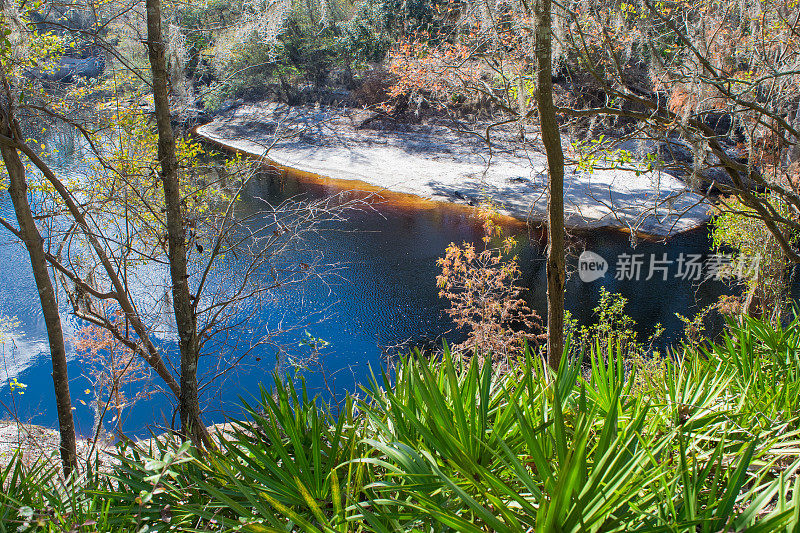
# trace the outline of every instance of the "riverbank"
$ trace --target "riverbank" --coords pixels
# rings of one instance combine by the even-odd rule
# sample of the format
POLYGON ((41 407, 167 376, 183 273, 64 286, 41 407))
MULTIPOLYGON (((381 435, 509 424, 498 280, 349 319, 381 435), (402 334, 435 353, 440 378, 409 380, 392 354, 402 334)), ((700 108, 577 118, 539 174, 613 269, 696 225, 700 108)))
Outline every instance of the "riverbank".
MULTIPOLYGON (((491 147, 477 134, 484 130, 466 124, 461 132, 443 123, 407 124, 388 121, 371 112, 358 109, 290 106, 266 102, 239 106, 195 130, 199 138, 287 167, 347 182, 348 187, 358 189, 361 183, 371 190, 379 189, 412 195, 425 199, 475 206, 488 196, 497 204, 500 213, 535 223, 547 219, 546 160, 537 132, 532 128, 526 132, 526 141, 520 143, 517 126, 492 129, 491 147)), ((710 218, 710 205, 678 179, 663 172, 632 169, 595 169, 590 172, 568 167, 565 177, 565 224, 574 229, 616 228, 639 234, 666 236, 698 228, 710 218)))
MULTIPOLYGON (((59 448, 60 436, 58 430, 53 428, 6 419, 0 421, 0 469, 5 468, 15 455, 19 455, 24 464, 30 466, 46 462, 55 468, 60 468, 59 448)), ((88 459, 94 459, 94 453, 99 451, 104 454, 112 449, 113 445, 111 440, 105 439, 94 447, 91 440, 86 438, 78 438, 76 442, 79 459, 83 465, 88 459)))
MULTIPOLYGON (((57 469, 62 468, 59 453, 60 434, 57 429, 34 424, 24 423, 8 419, 0 420, 0 470, 5 468, 17 454, 26 466, 40 465, 44 462, 57 469)), ((93 464, 107 465, 113 462, 113 454, 117 452, 115 436, 104 434, 95 445, 91 438, 76 437, 76 446, 80 465, 86 465, 87 461, 93 464)), ((162 430, 158 435, 150 438, 136 440, 135 444, 147 454, 155 440, 166 441, 171 434, 162 430)), ((234 425, 231 421, 208 426, 209 433, 219 438, 232 432, 234 425)))

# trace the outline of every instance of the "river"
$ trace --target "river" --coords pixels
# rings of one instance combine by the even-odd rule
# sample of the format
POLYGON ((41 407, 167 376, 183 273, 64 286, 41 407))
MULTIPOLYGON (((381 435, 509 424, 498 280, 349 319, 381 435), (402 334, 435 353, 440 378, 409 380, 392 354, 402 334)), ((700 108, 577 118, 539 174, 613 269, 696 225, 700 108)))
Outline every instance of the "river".
MULTIPOLYGON (((300 372, 311 393, 334 390, 337 395, 356 390, 389 358, 414 346, 437 347, 444 338, 456 343, 464 338, 444 313, 448 303, 439 298, 435 280, 439 271, 436 262, 450 242, 480 242, 481 224, 467 209, 395 196, 369 210, 355 212, 326 231, 311 236, 306 244, 323 253, 326 264, 337 265, 324 276, 312 279, 299 290, 279 295, 272 304, 260 311, 252 327, 267 330, 289 325, 297 328, 274 340, 284 348, 262 345, 245 356, 237 368, 203 390, 210 424, 241 413, 240 398, 251 399, 259 393, 259 383, 269 384, 274 368, 289 369, 292 361, 307 359, 316 343, 320 366, 312 364, 300 372)), ((706 227, 661 242, 641 240, 632 249, 630 236, 621 232, 600 230, 571 236, 566 306, 581 325, 591 323, 601 286, 628 299, 627 311, 636 322, 641 339, 650 336, 659 322, 666 330, 658 342, 664 347, 679 341, 683 327, 675 313, 691 316, 726 292, 725 285, 713 279, 702 281, 687 265, 705 260, 701 278, 710 273, 710 241, 706 227), (589 271, 578 272, 578 257, 586 249, 603 258, 608 266, 604 276, 588 282, 589 271)), ((25 421, 54 427, 56 420, 45 329, 25 250, 5 233, 0 243, 0 258, 5 274, 0 282, 0 314, 16 317, 19 324, 9 332, 0 347, 4 357, 0 377, 4 415, 19 417, 25 421), (10 379, 16 379, 27 387, 11 391, 10 379)), ((521 224, 506 224, 506 231, 516 234, 524 284, 533 308, 544 317, 546 301, 544 250, 540 231, 531 231, 521 224)), ((284 174, 264 173, 251 183, 245 202, 259 198, 275 203, 290 197, 320 198, 331 193, 330 183, 305 176, 284 174)), ((174 407, 165 394, 157 393, 126 411, 122 427, 129 435, 146 436, 150 425, 170 425, 174 407)), ((93 427, 85 365, 72 353, 69 367, 78 433, 88 435, 93 427)), ((79 325, 64 309, 66 335, 73 335, 79 325)), ((6 195, 0 204, 2 216, 14 216, 6 195)), ((203 369, 212 374, 217 365, 211 356, 203 369)))

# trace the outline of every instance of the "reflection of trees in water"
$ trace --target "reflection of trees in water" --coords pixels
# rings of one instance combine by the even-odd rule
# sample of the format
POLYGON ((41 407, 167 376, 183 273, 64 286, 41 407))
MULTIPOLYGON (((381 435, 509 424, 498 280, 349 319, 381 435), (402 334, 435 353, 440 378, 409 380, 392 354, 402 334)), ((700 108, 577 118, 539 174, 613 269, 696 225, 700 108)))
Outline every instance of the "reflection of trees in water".
MULTIPOLYGON (((449 242, 475 238, 476 224, 466 216, 445 209, 433 212, 391 208, 385 213, 357 212, 324 221, 319 232, 294 233, 300 238, 280 256, 263 263, 262 268, 247 269, 249 258, 261 248, 253 244, 247 253, 225 253, 209 272, 200 308, 207 309, 239 289, 242 278, 249 275, 250 288, 274 286, 273 266, 276 272, 295 271, 305 282, 273 288, 252 299, 241 297, 230 304, 226 316, 205 343, 205 360, 200 372, 209 406, 234 397, 257 379, 264 379, 278 358, 279 368, 286 368, 288 352, 303 352, 296 339, 306 330, 332 344, 319 352, 319 359, 335 377, 338 389, 345 382, 357 383, 352 374, 365 375, 367 361, 378 367, 380 346, 388 357, 416 346, 440 349, 440 333, 448 327, 439 313, 442 305, 433 291, 434 262, 449 242), (317 275, 328 271, 330 262, 341 266, 326 283, 317 275), (365 349, 375 350, 354 361, 349 354, 365 349), (429 273, 431 290, 429 295, 424 282, 429 273), (318 320, 327 317, 333 319, 317 326, 318 320), (238 371, 224 371, 238 364, 238 371), (301 269, 301 262, 314 268, 301 269)), ((174 362, 176 338, 168 274, 163 261, 128 264, 128 290, 148 322, 155 345, 174 362)), ((254 179, 236 208, 237 226, 229 226, 231 239, 243 239, 256 233, 274 235, 276 215, 270 206, 279 205, 289 196, 307 190, 301 182, 292 182, 281 188, 279 180, 268 186, 254 179)), ((642 315, 653 312, 669 315, 673 298, 685 303, 694 289, 686 287, 672 293, 667 304, 654 296, 652 287, 643 285, 640 292, 620 285, 617 289, 626 292, 634 312, 642 302, 642 315)), ((540 249, 535 244, 523 251, 521 265, 534 273, 532 283, 534 301, 541 302, 543 279, 535 276, 542 266, 540 249)), ((608 250, 631 251, 627 237, 597 231, 588 241, 604 256, 608 250)), ((585 308, 596 293, 596 287, 570 287, 567 296, 585 308)), ((195 247, 190 256, 198 261, 190 279, 198 279, 212 247, 200 240, 202 253, 195 247)), ((674 241, 676 247, 702 247, 703 243, 689 240, 674 241)), ((94 274, 93 286, 101 286, 109 281, 99 271, 94 274)), ((282 214, 294 217, 291 205, 300 213, 300 203, 286 204, 282 214)), ((296 216, 288 226, 304 225, 304 216, 296 216)), ((236 176, 227 175, 227 185, 237 186, 236 176)), ((309 380, 320 381, 320 374, 309 375, 309 380)), ((590 307, 584 319, 592 320, 590 307)), ((305 200, 321 199, 310 194, 305 200)))

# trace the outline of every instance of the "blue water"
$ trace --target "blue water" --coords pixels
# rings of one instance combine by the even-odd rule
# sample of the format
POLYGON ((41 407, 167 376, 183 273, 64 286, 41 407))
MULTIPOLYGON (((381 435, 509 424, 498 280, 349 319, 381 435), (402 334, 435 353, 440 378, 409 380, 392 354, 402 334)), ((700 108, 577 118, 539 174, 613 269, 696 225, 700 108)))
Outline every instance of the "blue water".
MULTIPOLYGON (((251 339, 255 333, 291 329, 247 353, 235 368, 203 389, 207 423, 220 422, 241 412, 239 398, 252 399, 262 382, 269 384, 274 369, 290 370, 293 362, 307 359, 317 341, 319 365, 312 363, 299 372, 312 392, 343 394, 355 390, 368 379, 370 366, 377 370, 387 358, 416 346, 439 346, 443 337, 456 342, 463 340, 463 332, 454 331, 434 281, 439 271, 436 262, 450 242, 479 242, 482 226, 464 210, 442 206, 417 209, 376 204, 373 210, 350 213, 346 220, 328 225, 325 231, 309 236, 304 249, 323 255, 324 263, 332 265, 322 277, 312 279, 301 287, 276 293, 262 304, 244 337, 251 339)), ((573 273, 567 284, 567 307, 581 324, 591 323, 601 287, 623 294, 629 301, 627 311, 637 322, 640 336, 646 339, 660 322, 667 330, 659 342, 667 346, 681 337, 681 323, 674 313, 690 316, 725 292, 725 286, 716 281, 698 282, 680 279, 622 280, 614 279, 614 268, 618 255, 634 253, 676 259, 681 254, 708 254, 710 241, 704 228, 661 242, 639 242, 634 251, 627 234, 602 230, 570 237, 570 269, 576 269, 578 255, 583 249, 595 251, 609 262, 610 271, 600 280, 585 284, 573 273)), ((16 317, 20 324, 2 346, 4 367, 0 369, 0 415, 16 416, 23 420, 55 427, 56 421, 45 329, 25 250, 6 235, 0 241, 0 261, 6 274, 0 280, 0 314, 16 317), (10 391, 8 380, 14 378, 27 386, 22 395, 10 391)), ((523 280, 533 307, 544 317, 546 302, 543 244, 540 232, 518 228, 517 233, 523 280)), ((319 198, 330 192, 324 186, 297 178, 265 174, 253 182, 245 200, 257 204, 257 197, 275 203, 289 197, 319 198)), ((143 436, 156 426, 170 426, 174 416, 174 400, 161 392, 127 410, 122 426, 126 434, 143 436)), ((69 367, 78 432, 88 436, 92 427, 92 412, 88 405, 86 365, 73 354, 69 367)), ((226 337, 215 346, 209 344, 202 369, 204 379, 214 375, 228 361, 240 358, 245 348, 231 348, 232 340, 226 337)), ((79 325, 65 310, 63 317, 68 337, 79 325)), ((161 342, 177 364, 177 347, 166 336, 161 342)), ((0 203, 0 214, 13 219, 10 202, 4 197, 0 203)), ((235 258, 222 271, 236 275, 235 258)))

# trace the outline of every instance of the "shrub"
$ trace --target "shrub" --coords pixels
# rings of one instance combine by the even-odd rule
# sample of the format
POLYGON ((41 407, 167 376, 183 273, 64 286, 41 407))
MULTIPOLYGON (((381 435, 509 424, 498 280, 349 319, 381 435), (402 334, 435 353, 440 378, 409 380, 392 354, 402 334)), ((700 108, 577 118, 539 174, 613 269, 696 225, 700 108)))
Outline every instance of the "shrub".
POLYGON ((468 332, 468 339, 454 348, 459 351, 475 352, 480 355, 491 354, 496 358, 506 358, 521 352, 526 342, 537 343, 537 330, 540 326, 538 317, 522 297, 523 289, 517 284, 521 274, 516 256, 510 256, 516 242, 511 237, 503 239, 501 228, 492 219, 492 213, 486 208, 480 211, 484 222, 483 250, 477 252, 474 244, 464 242, 461 246, 450 243, 444 257, 437 260, 443 272, 436 278, 440 297, 450 300, 450 307, 447 311, 457 325, 468 332), (503 240, 496 246, 491 243, 496 238, 503 240))
MULTIPOLYGON (((355 100, 359 105, 368 107, 377 106, 388 101, 390 97, 389 94, 391 87, 395 84, 396 80, 395 76, 383 69, 382 68, 371 70, 365 73, 354 93, 355 100)), ((399 103, 393 107, 402 107, 399 103)))
MULTIPOLYGON (((787 274, 790 267, 790 263, 777 240, 764 223, 752 209, 746 207, 737 200, 731 199, 726 201, 726 209, 718 213, 713 220, 712 236, 715 249, 720 253, 731 251, 730 260, 721 273, 726 277, 744 285, 747 292, 741 304, 741 312, 754 316, 764 316, 775 322, 780 320, 785 310, 789 287, 787 274)), ((770 200, 773 209, 784 216, 788 216, 788 207, 776 197, 770 200)))
POLYGON ((38 526, 28 518, 39 517, 46 532, 84 525, 98 531, 214 531, 392 532, 663 531, 794 531, 800 524, 800 460, 797 456, 800 319, 779 328, 757 318, 731 323, 727 339, 708 351, 689 346, 663 361, 664 377, 646 390, 635 390, 636 368, 628 372, 618 344, 591 356, 591 371, 583 376, 580 360, 564 356, 557 372, 527 352, 513 372, 495 373, 491 361, 465 360, 446 351, 433 361, 418 352, 398 360, 392 370, 372 379, 361 400, 349 399, 337 418, 323 402, 308 397, 304 389, 277 377, 271 392, 263 390, 259 404, 246 406, 250 417, 217 434, 218 447, 201 456, 175 438, 154 440, 147 451, 121 446, 111 473, 74 486, 68 499, 46 488, 46 472, 25 471, 18 463, 0 476, 6 491, 0 497, 0 516, 5 530, 38 526))

